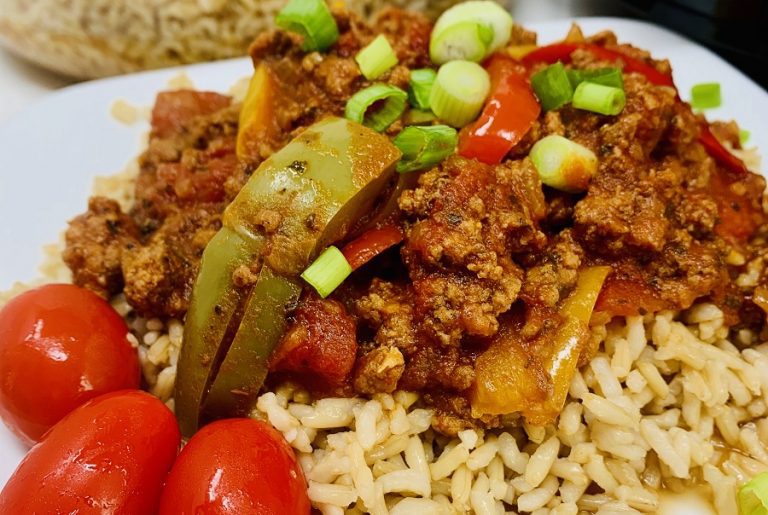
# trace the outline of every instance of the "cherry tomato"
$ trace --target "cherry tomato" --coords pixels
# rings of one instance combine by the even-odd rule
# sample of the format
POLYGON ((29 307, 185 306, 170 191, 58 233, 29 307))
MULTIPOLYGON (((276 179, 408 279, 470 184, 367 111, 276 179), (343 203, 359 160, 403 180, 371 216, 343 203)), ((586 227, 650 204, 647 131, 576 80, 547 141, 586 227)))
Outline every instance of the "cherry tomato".
POLYGON ((29 445, 40 439, 45 432, 65 415, 86 401, 104 393, 124 389, 139 388, 140 371, 136 352, 127 340, 128 329, 124 321, 107 302, 91 292, 71 284, 51 284, 21 294, 10 301, 0 312, 0 417, 13 432, 29 445))
POLYGON ((293 452, 280 433, 265 423, 256 420, 240 418, 220 420, 204 427, 192 437, 179 456, 170 473, 161 499, 159 515, 191 515, 195 514, 216 515, 232 514, 289 515, 310 513, 310 503, 306 493, 307 485, 293 452))
POLYGON ((156 513, 164 480, 177 454, 180 437, 178 426, 172 413, 160 400, 144 392, 128 390, 106 394, 91 400, 73 411, 58 423, 32 448, 16 470, 0 494, 0 514, 34 514, 73 513, 80 515, 100 514, 127 515, 156 513))

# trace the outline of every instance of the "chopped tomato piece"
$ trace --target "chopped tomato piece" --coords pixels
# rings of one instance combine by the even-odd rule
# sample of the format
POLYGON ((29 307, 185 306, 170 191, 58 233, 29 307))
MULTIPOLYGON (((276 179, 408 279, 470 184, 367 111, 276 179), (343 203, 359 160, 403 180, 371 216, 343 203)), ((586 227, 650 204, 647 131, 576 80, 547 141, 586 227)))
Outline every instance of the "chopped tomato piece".
POLYGON ((666 308, 665 303, 655 295, 651 288, 638 280, 609 276, 605 283, 596 303, 595 310, 606 312, 613 316, 633 316, 646 312, 656 312, 666 308))
POLYGON ((278 372, 299 373, 322 386, 341 386, 349 375, 354 365, 357 350, 355 322, 341 303, 330 299, 321 299, 313 295, 304 298, 293 314, 294 322, 281 339, 270 360, 270 371, 278 372))
POLYGON ((182 126, 195 117, 210 114, 229 106, 231 102, 231 97, 212 92, 188 90, 179 90, 162 92, 157 95, 156 102, 152 112, 151 120, 153 135, 163 137, 178 133, 182 126))

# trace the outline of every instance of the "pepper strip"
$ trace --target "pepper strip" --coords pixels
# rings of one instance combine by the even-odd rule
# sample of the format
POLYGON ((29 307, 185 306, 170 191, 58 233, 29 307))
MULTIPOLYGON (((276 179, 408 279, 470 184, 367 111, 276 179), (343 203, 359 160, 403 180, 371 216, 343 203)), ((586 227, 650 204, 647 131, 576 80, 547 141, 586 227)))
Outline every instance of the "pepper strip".
POLYGON ((579 271, 576 288, 562 303, 558 313, 563 321, 552 336, 544 356, 536 356, 535 351, 525 344, 511 344, 502 340, 492 343, 488 350, 478 357, 476 382, 471 391, 471 403, 473 416, 521 412, 528 422, 539 425, 550 423, 562 409, 582 351, 588 339, 588 324, 602 286, 611 269, 606 266, 592 266, 579 271))
POLYGON ((401 229, 393 225, 390 225, 376 229, 370 229, 354 240, 346 244, 342 250, 342 253, 353 270, 356 270, 375 257, 394 245, 399 244, 403 239, 403 234, 401 229))
POLYGON ((608 49, 598 45, 586 43, 557 43, 536 49, 526 55, 522 59, 523 64, 529 67, 537 63, 544 63, 553 64, 559 61, 566 63, 571 63, 571 55, 575 50, 582 49, 587 50, 601 60, 614 62, 619 61, 624 63, 624 71, 628 73, 639 73, 643 75, 653 84, 675 88, 672 76, 660 72, 650 65, 620 52, 608 49))
POLYGON ((401 154, 388 138, 351 121, 338 118, 327 118, 309 128, 278 152, 262 163, 223 214, 223 228, 206 247, 190 304, 178 368, 176 391, 176 410, 182 432, 190 436, 199 426, 201 411, 213 417, 247 414, 266 376, 268 358, 284 331, 286 316, 299 297, 301 286, 298 276, 318 253, 329 244, 341 240, 371 207, 390 180, 401 154))
POLYGON ((514 146, 524 137, 540 114, 541 108, 538 101, 531 88, 526 70, 511 58, 502 54, 495 54, 489 61, 486 67, 491 79, 491 96, 477 121, 461 132, 457 152, 464 157, 475 158, 487 164, 498 164, 514 146))

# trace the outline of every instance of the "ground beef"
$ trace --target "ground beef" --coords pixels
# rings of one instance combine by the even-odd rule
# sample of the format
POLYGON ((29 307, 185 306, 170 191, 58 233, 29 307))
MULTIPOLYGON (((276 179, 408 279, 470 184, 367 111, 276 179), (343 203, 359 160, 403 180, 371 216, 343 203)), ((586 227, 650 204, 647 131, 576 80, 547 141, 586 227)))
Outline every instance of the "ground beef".
POLYGON ((374 278, 367 293, 355 301, 355 309, 359 316, 375 330, 374 342, 381 346, 395 346, 405 353, 409 353, 417 343, 417 330, 414 319, 414 308, 412 303, 413 289, 408 285, 391 283, 374 278))
POLYGON ((543 214, 544 201, 538 177, 528 162, 491 166, 453 156, 438 167, 423 174, 416 189, 404 192, 400 200, 401 210, 414 221, 408 227, 403 257, 409 268, 415 294, 414 303, 417 317, 428 331, 443 345, 458 345, 463 335, 492 336, 498 328, 497 316, 508 310, 520 290, 523 272, 510 256, 515 253, 542 248, 547 240, 537 225, 543 214))
POLYGON ((148 149, 140 158, 140 171, 136 182, 134 208, 128 213, 122 213, 116 201, 100 198, 91 199, 88 212, 74 219, 66 234, 65 261, 72 271, 75 282, 107 298, 122 290, 134 308, 147 317, 182 317, 186 312, 193 284, 205 246, 221 225, 221 213, 228 201, 224 185, 234 174, 238 166, 235 154, 238 108, 231 107, 231 98, 214 93, 181 90, 159 94, 153 111, 152 128, 148 149))
POLYGON ((212 212, 220 212, 228 199, 225 189, 226 181, 235 174, 238 165, 235 153, 235 140, 238 126, 239 106, 230 106, 231 98, 213 93, 181 90, 159 94, 153 112, 153 128, 147 151, 140 157, 140 170, 135 189, 135 202, 131 213, 143 234, 148 235, 157 230, 169 214, 204 205, 212 212), (182 109, 183 114, 173 114, 176 107, 182 109), (172 131, 165 128, 170 125, 176 129, 172 131))
POLYGON ((142 313, 161 314, 167 317, 182 318, 186 312, 202 254, 208 242, 221 227, 220 217, 217 211, 212 212, 203 207, 198 207, 175 212, 167 216, 161 226, 145 242, 129 245, 123 253, 122 270, 125 284, 124 291, 127 300, 137 310, 142 313))
POLYGON ((89 201, 87 212, 71 220, 65 235, 66 246, 62 256, 64 261, 72 271, 74 283, 84 287, 106 298, 120 291, 124 284, 121 267, 123 255, 128 247, 138 244, 138 231, 133 219, 122 213, 120 207, 116 201, 102 197, 92 197, 89 201))
POLYGON ((535 264, 526 269, 521 297, 529 304, 554 307, 569 294, 577 280, 578 270, 583 263, 584 253, 581 247, 573 238, 572 231, 566 230, 556 235, 545 251, 539 254, 535 264))
MULTIPOLYGON (((266 158, 282 146, 305 127, 329 115, 343 116, 347 101, 356 91, 373 84, 362 75, 354 56, 380 33, 386 36, 397 56, 399 64, 376 79, 376 83, 385 82, 404 89, 408 86, 410 69, 429 66, 428 46, 431 23, 423 15, 385 8, 377 17, 372 26, 345 12, 336 12, 335 17, 341 33, 338 42, 325 53, 315 52, 307 53, 301 48, 302 40, 300 36, 277 29, 261 33, 249 49, 254 65, 266 67, 274 87, 273 100, 276 130, 259 143, 259 158, 266 158)), ((390 127, 390 132, 397 130, 401 124, 397 123, 390 127)))
POLYGON ((357 361, 356 369, 354 377, 354 387, 355 391, 362 394, 391 393, 396 390, 404 369, 404 359, 402 353, 397 347, 381 346, 373 349, 369 352, 362 355, 357 361))

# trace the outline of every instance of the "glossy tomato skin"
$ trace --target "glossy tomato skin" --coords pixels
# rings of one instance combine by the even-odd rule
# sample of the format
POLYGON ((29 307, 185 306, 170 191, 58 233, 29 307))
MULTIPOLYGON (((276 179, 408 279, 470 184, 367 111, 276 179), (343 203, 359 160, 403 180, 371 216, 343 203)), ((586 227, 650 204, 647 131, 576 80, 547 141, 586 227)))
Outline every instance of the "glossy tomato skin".
POLYGON ((71 284, 50 284, 21 294, 10 301, 0 312, 0 416, 8 427, 27 444, 31 445, 62 417, 87 400, 108 392, 139 387, 140 371, 136 351, 127 340, 128 329, 122 318, 106 301, 89 291, 71 284))
POLYGON ((250 419, 239 418, 221 420, 206 426, 193 436, 180 454, 169 475, 160 506, 159 515, 305 515, 310 513, 310 503, 306 492, 307 486, 299 465, 293 452, 280 433, 265 423, 250 419))
POLYGON ((0 514, 50 514, 59 513, 131 515, 152 514, 156 512, 164 480, 178 452, 180 433, 174 415, 160 400, 144 392, 129 390, 107 394, 91 400, 73 411, 53 427, 22 461, 0 494, 0 514))

